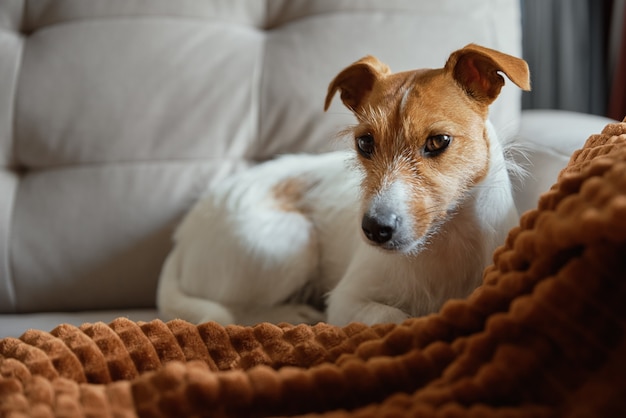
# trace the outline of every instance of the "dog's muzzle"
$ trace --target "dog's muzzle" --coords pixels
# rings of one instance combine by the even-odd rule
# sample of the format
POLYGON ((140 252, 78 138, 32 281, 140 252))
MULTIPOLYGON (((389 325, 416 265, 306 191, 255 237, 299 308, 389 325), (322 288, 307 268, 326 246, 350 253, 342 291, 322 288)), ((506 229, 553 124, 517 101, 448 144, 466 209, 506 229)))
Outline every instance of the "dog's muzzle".
POLYGON ((408 187, 401 181, 394 181, 386 188, 372 197, 366 204, 361 221, 361 228, 368 243, 384 250, 398 253, 410 253, 420 240, 415 236, 413 227, 414 221, 411 216, 407 202, 410 195, 407 191, 408 187))

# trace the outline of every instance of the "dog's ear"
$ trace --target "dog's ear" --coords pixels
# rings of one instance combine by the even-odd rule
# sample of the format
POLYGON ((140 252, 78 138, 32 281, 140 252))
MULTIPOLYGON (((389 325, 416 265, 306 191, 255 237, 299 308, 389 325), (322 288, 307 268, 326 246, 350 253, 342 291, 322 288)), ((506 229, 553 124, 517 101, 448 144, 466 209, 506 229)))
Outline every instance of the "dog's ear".
POLYGON ((372 89, 376 80, 385 75, 390 73, 389 67, 372 56, 367 56, 352 64, 340 72, 329 85, 325 101, 324 111, 328 110, 331 102, 337 90, 341 90, 340 97, 345 106, 354 112, 357 111, 364 98, 372 89))
POLYGON ((529 68, 526 62, 522 59, 511 56, 492 49, 473 44, 469 44, 465 47, 452 53, 446 63, 445 68, 470 96, 486 105, 492 103, 499 94, 505 80, 498 72, 503 73, 514 83, 523 90, 530 90, 529 68))

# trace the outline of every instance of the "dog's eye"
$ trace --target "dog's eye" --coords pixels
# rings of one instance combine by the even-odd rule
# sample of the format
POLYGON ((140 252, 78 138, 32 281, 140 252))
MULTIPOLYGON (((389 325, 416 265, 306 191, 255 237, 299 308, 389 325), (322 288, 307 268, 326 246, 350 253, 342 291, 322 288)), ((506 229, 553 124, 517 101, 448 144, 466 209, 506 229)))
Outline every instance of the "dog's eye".
POLYGON ((356 146, 359 152, 363 157, 367 158, 371 158, 375 148, 375 142, 373 137, 370 133, 356 138, 356 146))
POLYGON ((446 149, 450 143, 453 138, 449 135, 442 134, 440 135, 435 135, 428 137, 424 146, 424 151, 425 155, 430 157, 438 155, 446 149))

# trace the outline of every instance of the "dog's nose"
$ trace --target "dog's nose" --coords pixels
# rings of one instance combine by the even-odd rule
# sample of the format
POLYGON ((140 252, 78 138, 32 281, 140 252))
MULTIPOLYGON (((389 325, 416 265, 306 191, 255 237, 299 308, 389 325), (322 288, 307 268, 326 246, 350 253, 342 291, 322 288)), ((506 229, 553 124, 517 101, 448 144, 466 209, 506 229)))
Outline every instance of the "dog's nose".
POLYGON ((365 235, 369 240, 379 244, 382 244, 390 241, 397 229, 401 219, 394 213, 390 212, 388 213, 380 214, 373 216, 366 214, 363 216, 362 223, 362 229, 365 235))

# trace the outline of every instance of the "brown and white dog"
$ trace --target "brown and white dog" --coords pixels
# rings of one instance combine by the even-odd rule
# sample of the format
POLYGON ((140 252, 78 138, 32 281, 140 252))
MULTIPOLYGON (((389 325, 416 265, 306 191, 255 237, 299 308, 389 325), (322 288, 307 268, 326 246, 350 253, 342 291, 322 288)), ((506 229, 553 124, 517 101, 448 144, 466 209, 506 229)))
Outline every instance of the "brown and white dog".
POLYGON ((443 68, 391 73, 388 67, 373 56, 366 57, 342 70, 329 85, 325 109, 339 90, 343 102, 354 114, 358 122, 350 131, 356 150, 316 155, 287 155, 236 174, 210 189, 186 216, 175 235, 175 246, 166 261, 160 279, 157 304, 164 316, 198 322, 252 324, 260 322, 313 323, 324 320, 339 326, 355 320, 366 323, 395 322, 436 311, 447 299, 465 297, 480 284, 483 270, 491 261, 492 254, 518 220, 503 148, 487 118, 489 105, 496 99, 504 83, 501 72, 522 89, 529 90, 528 66, 523 60, 480 46, 471 44, 451 54, 443 68))

